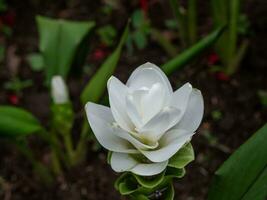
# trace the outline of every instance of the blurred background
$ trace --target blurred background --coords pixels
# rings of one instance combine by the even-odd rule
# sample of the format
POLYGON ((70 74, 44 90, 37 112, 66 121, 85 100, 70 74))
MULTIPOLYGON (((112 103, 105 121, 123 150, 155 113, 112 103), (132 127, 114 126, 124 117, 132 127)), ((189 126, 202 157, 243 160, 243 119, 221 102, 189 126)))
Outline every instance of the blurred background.
MULTIPOLYGON (((266 122, 267 114, 267 2, 263 0, 244 0, 239 3, 236 21, 237 25, 232 27, 231 8, 227 11, 227 5, 215 5, 217 1, 177 1, 180 12, 174 15, 172 1, 160 0, 134 0, 130 1, 116 0, 59 0, 55 1, 49 0, 0 0, 0 105, 12 105, 24 108, 32 112, 44 125, 48 126, 50 114, 50 94, 45 85, 46 77, 42 64, 40 42, 44 37, 41 32, 42 26, 35 16, 40 15, 56 19, 72 20, 77 22, 86 21, 94 22, 95 26, 81 43, 86 49, 82 65, 76 62, 66 77, 75 111, 75 119, 79 121, 83 107, 77 97, 81 92, 86 83, 94 74, 107 57, 114 51, 127 22, 131 18, 130 32, 114 74, 121 80, 125 82, 134 69, 145 62, 150 62, 161 65, 182 52, 210 33, 215 28, 226 21, 230 20, 230 35, 224 34, 217 43, 197 57, 184 67, 176 71, 169 76, 173 87, 177 88, 186 82, 190 82, 195 87, 202 91, 205 102, 205 114, 202 124, 192 142, 195 150, 196 160, 187 167, 187 175, 175 183, 176 199, 183 200, 202 200, 206 197, 208 187, 215 171, 224 160, 266 122)), ((4 140, 0 140, 0 175, 3 179, 0 191, 0 199, 8 200, 59 199, 69 200, 90 199, 121 199, 119 193, 112 187, 117 176, 106 163, 106 152, 98 147, 91 139, 88 144, 88 154, 85 162, 65 172, 63 176, 58 176, 54 184, 49 187, 43 187, 36 178, 30 165, 20 153, 4 140)), ((36 137, 29 137, 31 147, 39 159, 46 163, 50 159, 46 144, 36 137)), ((77 138, 77 132, 74 124, 73 139, 77 138)), ((62 59, 60 54, 53 59, 62 59)), ((218 2, 229 2, 225 0, 218 2)))

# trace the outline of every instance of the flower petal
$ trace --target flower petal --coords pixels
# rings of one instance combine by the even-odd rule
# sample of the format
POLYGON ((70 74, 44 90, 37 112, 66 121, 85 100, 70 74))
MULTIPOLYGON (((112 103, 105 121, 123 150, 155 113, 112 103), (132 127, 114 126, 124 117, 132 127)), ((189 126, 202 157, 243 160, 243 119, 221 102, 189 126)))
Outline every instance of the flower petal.
POLYGON ((112 168, 114 171, 119 172, 129 171, 137 165, 138 163, 135 159, 128 154, 124 153, 120 153, 112 152, 110 163, 112 168))
POLYGON ((182 114, 183 115, 186 109, 190 96, 191 93, 193 89, 191 84, 189 83, 187 83, 185 84, 173 93, 173 96, 172 94, 170 105, 175 107, 181 110, 182 114))
MULTIPOLYGON (((135 127, 141 127, 143 124, 142 119, 140 113, 140 111, 138 109, 140 104, 137 98, 138 98, 137 95, 132 94, 128 94, 126 97, 126 105, 127 113, 133 123, 134 123, 135 127)), ((135 93, 137 93, 136 91, 135 93)))
POLYGON ((165 161, 169 159, 183 147, 183 145, 187 143, 191 138, 194 134, 185 130, 184 130, 173 129, 168 132, 161 138, 160 145, 161 148, 154 150, 146 151, 148 150, 140 150, 144 156, 146 156, 150 161, 155 162, 161 162, 165 161))
POLYGON ((204 104, 202 95, 200 91, 196 89, 193 89, 192 94, 191 92, 190 96, 186 110, 182 118, 178 124, 176 125, 175 126, 176 129, 182 129, 187 130, 194 133, 199 126, 203 117, 204 111, 204 104))
POLYGON ((133 168, 130 171, 135 174, 142 176, 151 176, 159 174, 165 170, 168 164, 168 159, 167 161, 155 163, 148 163, 142 164, 142 163, 137 165, 133 168))
POLYGON ((139 89, 144 87, 149 88, 151 88, 153 84, 158 83, 162 84, 164 88, 164 91, 167 91, 169 95, 173 92, 171 85, 167 77, 160 68, 155 65, 151 63, 148 62, 140 66, 136 69, 134 71, 131 75, 126 84, 128 87, 134 90, 139 89))
POLYGON ((111 112, 109 108, 101 105, 95 104, 91 102, 87 103, 85 107, 88 120, 91 127, 97 139, 102 146, 107 149, 111 151, 119 152, 136 153, 137 151, 129 142, 113 134, 112 130, 112 123, 114 123, 114 119, 111 112))
POLYGON ((165 98, 165 94, 166 92, 163 87, 160 83, 156 83, 152 85, 152 87, 148 90, 147 94, 143 95, 141 101, 142 119, 145 124, 147 122, 162 110, 163 106, 165 106, 167 101, 169 101, 165 98))
POLYGON ((111 166, 114 171, 119 172, 131 171, 133 173, 142 176, 151 176, 156 175, 162 172, 167 167, 168 163, 168 161, 161 162, 157 163, 142 163, 137 161, 139 160, 134 159, 131 155, 122 153, 117 153, 113 152, 111 156, 111 166))
POLYGON ((165 107, 163 111, 158 114, 154 117, 138 131, 142 134, 142 136, 149 140, 155 141, 159 140, 162 135, 169 129, 171 128, 181 119, 182 115, 181 116, 181 111, 174 107, 165 107))
POLYGON ((111 111, 115 120, 119 125, 122 128, 128 131, 130 131, 133 129, 133 125, 130 119, 127 114, 126 109, 126 101, 125 103, 127 92, 128 94, 128 88, 119 80, 115 77, 112 76, 108 81, 108 87, 109 99, 111 111))
POLYGON ((138 149, 143 149, 145 150, 150 149, 154 149, 158 147, 158 143, 156 142, 150 145, 145 144, 141 142, 136 138, 139 137, 139 133, 136 133, 135 137, 130 133, 129 133, 122 129, 118 127, 113 127, 113 133, 117 135, 119 137, 126 140, 132 144, 132 145, 138 149))

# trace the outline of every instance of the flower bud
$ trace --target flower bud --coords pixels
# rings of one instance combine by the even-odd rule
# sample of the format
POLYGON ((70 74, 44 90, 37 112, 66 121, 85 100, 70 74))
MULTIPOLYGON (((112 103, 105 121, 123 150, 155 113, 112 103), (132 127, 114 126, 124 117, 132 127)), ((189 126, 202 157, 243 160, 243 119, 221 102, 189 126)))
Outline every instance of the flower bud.
POLYGON ((57 104, 63 104, 68 102, 69 100, 69 96, 67 87, 62 77, 60 76, 55 76, 52 78, 51 85, 51 95, 54 103, 57 104))

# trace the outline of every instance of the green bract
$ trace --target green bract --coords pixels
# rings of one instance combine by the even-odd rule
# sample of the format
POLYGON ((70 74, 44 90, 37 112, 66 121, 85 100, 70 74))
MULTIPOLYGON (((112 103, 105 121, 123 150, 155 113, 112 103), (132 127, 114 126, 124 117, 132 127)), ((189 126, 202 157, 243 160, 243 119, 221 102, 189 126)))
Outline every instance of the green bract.
MULTIPOLYGON (((153 176, 146 177, 137 175, 130 172, 126 172, 119 177, 115 183, 115 188, 119 191, 121 195, 128 195, 134 199, 149 199, 146 197, 157 195, 162 195, 161 197, 165 200, 174 199, 174 193, 172 183, 173 178, 181 178, 185 175, 185 171, 184 167, 192 161, 194 160, 194 152, 191 144, 188 143, 171 158, 168 166, 165 171, 157 175, 153 176)), ((108 156, 108 163, 110 158, 108 156)))

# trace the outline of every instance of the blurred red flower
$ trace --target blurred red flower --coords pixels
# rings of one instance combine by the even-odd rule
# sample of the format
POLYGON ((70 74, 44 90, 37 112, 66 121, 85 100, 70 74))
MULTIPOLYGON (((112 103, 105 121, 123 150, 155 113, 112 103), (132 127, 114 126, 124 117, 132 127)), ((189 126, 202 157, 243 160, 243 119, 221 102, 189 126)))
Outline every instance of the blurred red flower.
POLYGON ((147 14, 148 8, 148 1, 146 0, 140 0, 140 6, 144 13, 145 14, 147 14))
POLYGON ((12 104, 14 105, 18 105, 19 101, 19 97, 18 96, 14 94, 10 94, 8 97, 8 101, 12 104))
POLYGON ((215 53, 213 53, 209 55, 208 58, 208 65, 215 65, 219 60, 219 56, 215 53))

